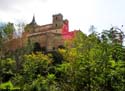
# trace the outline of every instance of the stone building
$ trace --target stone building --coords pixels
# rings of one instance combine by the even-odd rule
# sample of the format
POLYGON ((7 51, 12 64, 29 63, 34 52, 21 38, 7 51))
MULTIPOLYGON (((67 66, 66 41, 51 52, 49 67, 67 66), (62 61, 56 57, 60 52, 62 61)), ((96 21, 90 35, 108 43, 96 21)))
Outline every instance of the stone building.
POLYGON ((52 23, 50 24, 43 25, 41 26, 37 25, 36 20, 35 22, 35 18, 33 15, 33 18, 30 24, 28 24, 25 31, 28 32, 27 38, 29 42, 33 43, 37 43, 36 42, 40 44, 41 47, 46 47, 47 50, 50 50, 58 48, 58 46, 63 45, 64 43, 63 39, 62 38, 62 29, 64 21, 65 21, 67 20, 63 20, 63 18, 62 14, 56 14, 58 15, 53 15, 52 19, 52 23))
POLYGON ((57 14, 52 16, 52 23, 44 25, 41 26, 36 23, 35 16, 33 16, 33 18, 31 22, 32 23, 27 24, 21 38, 14 39, 10 39, 10 40, 5 42, 4 45, 5 45, 3 49, 5 51, 3 52, 10 51, 15 51, 16 49, 23 48, 26 44, 30 43, 34 44, 35 43, 39 43, 41 47, 46 48, 47 51, 55 49, 57 49, 59 46, 64 45, 64 40, 65 42, 64 36, 69 37, 67 38, 71 38, 74 33, 75 32, 69 32, 68 27, 68 22, 67 18, 66 20, 63 19, 63 15, 61 14, 57 14))

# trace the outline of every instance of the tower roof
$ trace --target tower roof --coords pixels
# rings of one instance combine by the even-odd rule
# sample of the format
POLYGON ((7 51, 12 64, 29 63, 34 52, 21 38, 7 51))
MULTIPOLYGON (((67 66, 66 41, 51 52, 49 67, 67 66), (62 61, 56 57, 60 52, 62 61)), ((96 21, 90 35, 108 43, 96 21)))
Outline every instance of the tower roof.
POLYGON ((31 25, 37 25, 36 21, 35 20, 35 15, 33 15, 33 18, 30 24, 31 25))

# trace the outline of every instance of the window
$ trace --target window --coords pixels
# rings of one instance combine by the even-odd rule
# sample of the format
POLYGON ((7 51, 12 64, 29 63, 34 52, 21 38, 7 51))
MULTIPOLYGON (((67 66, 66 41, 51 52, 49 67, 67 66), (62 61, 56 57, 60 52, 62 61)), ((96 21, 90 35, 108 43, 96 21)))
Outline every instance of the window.
POLYGON ((56 26, 57 28, 57 23, 56 26))
POLYGON ((58 19, 56 16, 56 21, 58 19))

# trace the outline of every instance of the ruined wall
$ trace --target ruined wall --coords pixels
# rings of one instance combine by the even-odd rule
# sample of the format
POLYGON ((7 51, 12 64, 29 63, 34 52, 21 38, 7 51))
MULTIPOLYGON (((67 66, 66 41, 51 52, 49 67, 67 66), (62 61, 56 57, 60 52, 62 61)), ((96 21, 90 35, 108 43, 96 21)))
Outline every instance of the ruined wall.
POLYGON ((23 46, 22 38, 17 38, 19 39, 13 39, 5 42, 3 48, 3 52, 14 51, 17 49, 24 47, 23 46))

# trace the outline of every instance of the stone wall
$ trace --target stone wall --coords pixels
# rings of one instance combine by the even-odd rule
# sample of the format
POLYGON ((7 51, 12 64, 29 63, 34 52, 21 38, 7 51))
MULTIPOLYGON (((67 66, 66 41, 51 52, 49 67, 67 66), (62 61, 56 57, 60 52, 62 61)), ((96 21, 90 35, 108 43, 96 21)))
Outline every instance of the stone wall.
POLYGON ((53 48, 58 48, 59 45, 63 45, 62 35, 60 33, 46 32, 47 33, 43 33, 29 36, 30 43, 31 41, 33 44, 37 42, 38 43, 42 46, 40 47, 46 47, 48 51, 49 50, 53 50, 53 48))
POLYGON ((35 18, 36 17, 34 17, 32 22, 26 26, 25 31, 22 35, 22 37, 21 38, 11 39, 10 40, 5 42, 4 45, 3 51, 7 52, 8 51, 15 51, 17 49, 25 47, 26 43, 27 45, 29 41, 33 43, 34 43, 38 42, 41 46, 42 47, 46 47, 48 51, 49 50, 53 50, 51 49, 56 48, 60 45, 63 45, 64 43, 64 41, 62 37, 62 33, 63 21, 64 23, 63 18, 64 17, 60 14, 56 14, 58 15, 53 15, 52 24, 48 24, 44 25, 41 26, 36 24, 35 22, 34 24, 35 18))

